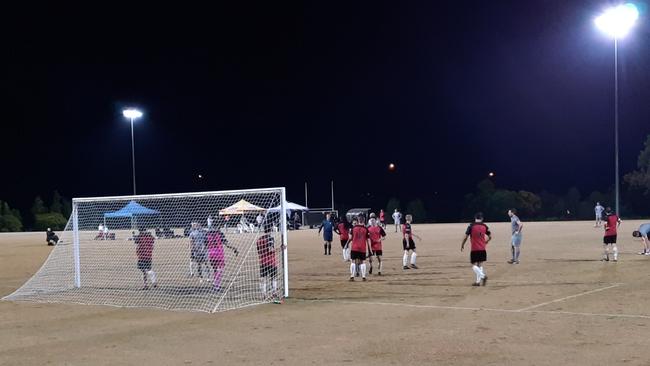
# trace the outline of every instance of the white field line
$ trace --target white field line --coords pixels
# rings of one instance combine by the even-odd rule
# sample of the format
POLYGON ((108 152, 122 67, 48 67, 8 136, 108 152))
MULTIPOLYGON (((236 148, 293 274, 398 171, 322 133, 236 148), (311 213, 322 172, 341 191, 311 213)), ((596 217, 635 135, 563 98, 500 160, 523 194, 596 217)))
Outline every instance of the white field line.
POLYGON ((538 304, 519 309, 516 311, 522 312, 527 311, 550 304, 567 300, 594 293, 603 291, 620 286, 622 284, 614 284, 609 286, 588 291, 583 292, 576 294, 553 300, 538 304))
POLYGON ((427 309, 455 310, 466 311, 476 311, 499 312, 505 313, 540 314, 563 315, 583 316, 607 318, 625 318, 650 319, 650 315, 634 314, 620 314, 598 313, 559 311, 529 310, 501 309, 495 308, 461 307, 449 306, 427 305, 410 304, 404 303, 377 302, 361 301, 337 300, 330 300, 325 299, 321 300, 304 300, 310 302, 328 302, 346 304, 374 305, 385 306, 392 306, 416 308, 427 309))

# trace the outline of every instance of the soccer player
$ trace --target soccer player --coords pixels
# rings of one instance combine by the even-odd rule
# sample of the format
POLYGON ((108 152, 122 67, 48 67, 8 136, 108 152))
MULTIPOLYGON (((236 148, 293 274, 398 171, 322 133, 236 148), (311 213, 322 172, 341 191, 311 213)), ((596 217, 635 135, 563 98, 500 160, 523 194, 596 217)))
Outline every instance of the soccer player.
POLYGON ((594 228, 595 227, 600 227, 602 224, 602 214, 604 210, 604 207, 599 203, 601 202, 597 202, 595 208, 595 214, 596 220, 594 228))
POLYGON ((467 239, 470 238, 471 245, 470 258, 476 278, 476 279, 472 286, 486 285, 488 278, 482 266, 483 262, 487 262, 487 256, 486 247, 491 238, 491 234, 488 227, 483 222, 483 214, 479 212, 475 216, 474 223, 470 224, 467 229, 461 245, 461 253, 463 250, 467 239))
POLYGON ((331 243, 333 240, 333 232, 334 224, 331 218, 331 214, 327 212, 325 220, 324 219, 319 227, 318 235, 320 235, 321 230, 323 230, 323 237, 325 242, 324 245, 324 255, 331 255, 331 243))
POLYGON ((604 240, 603 238, 604 248, 603 257, 600 261, 609 261, 609 245, 611 245, 613 250, 613 260, 615 263, 618 259, 618 251, 616 243, 617 239, 617 230, 621 223, 621 219, 612 211, 611 207, 607 207, 605 211, 604 230, 605 228, 604 240))
POLYGON ((386 228, 385 223, 385 213, 383 209, 381 209, 380 212, 379 216, 380 226, 384 229, 386 228))
POLYGON ((642 255, 650 256, 650 243, 648 239, 648 235, 650 234, 650 223, 646 223, 641 225, 640 226, 638 230, 633 232, 633 236, 636 237, 641 238, 642 241, 644 246, 643 247, 642 251, 637 254, 642 255))
POLYGON ((517 210, 513 208, 508 211, 508 215, 511 220, 511 248, 512 258, 506 263, 513 264, 519 264, 520 247, 522 240, 522 233, 523 225, 517 215, 516 216, 517 210))
POLYGON ((346 216, 343 216, 337 226, 334 230, 340 237, 340 241, 342 250, 343 260, 346 261, 350 261, 349 247, 348 243, 350 239, 350 232, 352 228, 350 224, 347 220, 346 216))
POLYGON ((416 262, 417 255, 416 252, 416 246, 412 236, 415 236, 419 241, 421 238, 415 234, 413 232, 411 224, 412 222, 412 215, 407 214, 405 218, 405 222, 402 226, 403 242, 403 248, 404 252, 403 257, 403 269, 406 270, 411 268, 414 269, 418 269, 416 262), (408 265, 409 251, 411 251, 410 268, 408 265))
POLYGON ((357 218, 357 224, 353 226, 352 231, 351 251, 350 256, 352 260, 350 267, 350 281, 354 281, 354 278, 357 271, 357 267, 359 268, 363 281, 366 281, 366 267, 365 260, 367 251, 372 252, 369 243, 369 232, 365 225, 365 219, 361 214, 357 218))
POLYGON ((229 245, 225 236, 218 228, 214 227, 209 229, 206 235, 207 244, 208 258, 213 270, 213 287, 215 291, 221 291, 221 281, 222 273, 225 267, 225 257, 224 246, 232 250, 237 255, 239 254, 237 249, 234 247, 229 245))
MULTIPOLYGON (((264 234, 259 237, 256 243, 259 261, 260 275, 260 290, 264 296, 268 296, 267 288, 271 290, 270 296, 276 296, 278 287, 277 278, 277 264, 275 244, 275 238, 270 234, 272 230, 272 225, 266 224, 264 227, 264 234)), ((284 249, 284 245, 280 245, 279 251, 284 249)))
POLYGON ((395 228, 395 232, 397 232, 400 230, 401 222, 402 215, 401 214, 398 210, 399 209, 395 209, 393 214, 392 215, 393 221, 394 219, 395 228))
POLYGON ((137 268, 143 273, 143 290, 148 289, 147 280, 148 278, 154 288, 157 287, 156 275, 152 268, 152 256, 155 239, 147 230, 140 229, 138 234, 133 238, 136 245, 136 252, 138 260, 137 263, 137 268))
POLYGON ((196 264, 198 276, 202 284, 203 280, 203 276, 202 269, 205 265, 207 270, 207 251, 206 242, 207 240, 206 233, 197 222, 192 222, 192 229, 189 235, 190 239, 190 250, 191 254, 190 269, 190 277, 194 276, 193 264, 196 264))
MULTIPOLYGON (((384 230, 378 223, 375 219, 372 224, 368 229, 371 248, 370 257, 374 254, 377 258, 378 262, 378 275, 382 275, 383 264, 381 258, 383 253, 382 240, 387 236, 384 230)), ((370 265, 369 274, 372 274, 372 261, 370 261, 370 265)))

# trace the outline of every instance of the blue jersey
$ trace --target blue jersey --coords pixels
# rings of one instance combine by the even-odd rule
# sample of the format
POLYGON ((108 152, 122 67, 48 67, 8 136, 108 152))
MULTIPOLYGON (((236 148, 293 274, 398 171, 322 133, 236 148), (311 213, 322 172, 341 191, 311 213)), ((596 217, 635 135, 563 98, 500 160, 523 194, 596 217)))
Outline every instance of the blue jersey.
POLYGON ((321 229, 325 231, 326 232, 332 233, 334 228, 334 225, 332 221, 328 220, 323 220, 321 224, 321 229))

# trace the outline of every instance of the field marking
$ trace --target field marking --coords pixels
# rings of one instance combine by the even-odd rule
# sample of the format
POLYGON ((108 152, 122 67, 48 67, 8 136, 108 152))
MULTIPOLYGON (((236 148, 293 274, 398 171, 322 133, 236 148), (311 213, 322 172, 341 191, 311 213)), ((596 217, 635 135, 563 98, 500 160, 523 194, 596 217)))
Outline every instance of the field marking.
POLYGON ((622 284, 618 283, 609 286, 588 291, 583 292, 576 294, 553 300, 538 304, 519 309, 516 311, 522 312, 531 310, 536 308, 541 307, 558 302, 560 302, 571 299, 590 294, 603 291, 620 286, 622 284))
POLYGON ((323 299, 319 300, 302 300, 308 302, 328 302, 346 304, 351 304, 389 306, 396 306, 416 308, 427 309, 456 310, 465 311, 482 311, 508 313, 533 314, 569 315, 608 318, 625 318, 650 319, 650 315, 636 314, 621 314, 599 313, 560 311, 530 310, 506 309, 492 308, 470 307, 445 306, 437 305, 423 305, 403 303, 380 302, 360 301, 323 299))

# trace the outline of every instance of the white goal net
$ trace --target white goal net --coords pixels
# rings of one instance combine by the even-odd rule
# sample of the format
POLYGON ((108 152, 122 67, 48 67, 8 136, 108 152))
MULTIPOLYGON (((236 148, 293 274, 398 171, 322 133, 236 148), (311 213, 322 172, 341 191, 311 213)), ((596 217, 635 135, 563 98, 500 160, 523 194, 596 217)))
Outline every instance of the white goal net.
POLYGON ((40 270, 20 288, 3 299, 16 301, 63 302, 131 307, 151 307, 176 310, 215 312, 259 304, 279 301, 288 295, 286 237, 285 188, 177 194, 73 199, 73 212, 64 232, 59 235, 60 240, 40 270))

